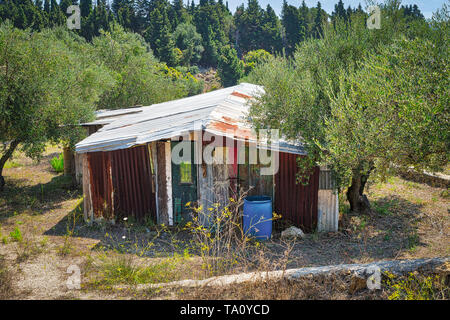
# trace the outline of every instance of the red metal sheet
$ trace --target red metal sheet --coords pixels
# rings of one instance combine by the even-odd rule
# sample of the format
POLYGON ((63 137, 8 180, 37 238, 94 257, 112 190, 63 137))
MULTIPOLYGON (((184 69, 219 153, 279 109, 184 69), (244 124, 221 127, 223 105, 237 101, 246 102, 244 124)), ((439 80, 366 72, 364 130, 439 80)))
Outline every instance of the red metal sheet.
POLYGON ((314 168, 309 180, 309 184, 305 186, 300 183, 296 184, 296 175, 298 171, 297 160, 298 155, 286 153, 280 153, 279 170, 275 177, 275 212, 282 215, 283 219, 288 220, 306 232, 311 232, 315 230, 317 223, 317 216, 319 171, 319 167, 314 168))
POLYGON ((94 213, 95 217, 114 218, 133 217, 138 220, 142 220, 149 215, 156 222, 156 207, 155 196, 152 191, 151 184, 152 175, 149 162, 150 160, 149 153, 146 145, 127 149, 108 152, 97 152, 88 154, 88 158, 91 181, 92 198, 94 213))
POLYGON ((88 162, 90 173, 92 205, 95 218, 103 217, 110 218, 112 211, 112 193, 111 168, 111 164, 109 155, 102 152, 88 153, 88 162))

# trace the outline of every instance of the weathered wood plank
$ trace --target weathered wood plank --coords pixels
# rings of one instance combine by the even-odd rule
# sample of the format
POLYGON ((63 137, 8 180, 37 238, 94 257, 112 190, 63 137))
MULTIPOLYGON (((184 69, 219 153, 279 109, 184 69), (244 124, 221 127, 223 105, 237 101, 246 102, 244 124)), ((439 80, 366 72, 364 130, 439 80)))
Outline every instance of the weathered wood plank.
POLYGON ((156 161, 157 183, 158 187, 157 200, 158 212, 157 216, 157 220, 158 224, 164 224, 168 225, 169 223, 168 207, 167 180, 168 179, 166 169, 165 142, 160 141, 156 143, 156 161))
MULTIPOLYGON (((143 284, 133 288, 140 290, 145 290, 150 288, 171 287, 191 287, 214 286, 224 286, 248 282, 252 282, 285 279, 291 281, 301 281, 304 277, 325 276, 337 275, 341 274, 345 275, 352 274, 365 277, 371 276, 373 272, 367 272, 367 270, 373 270, 373 268, 379 268, 380 272, 389 272, 398 275, 405 275, 411 272, 418 271, 426 273, 440 272, 449 273, 449 269, 450 257, 437 257, 435 258, 404 260, 381 261, 364 264, 348 264, 317 267, 313 267, 264 272, 255 272, 221 276, 200 280, 186 280, 155 284, 143 284)), ((118 288, 125 288, 128 286, 115 286, 118 288)))
POLYGON ((91 192, 90 179, 88 160, 88 157, 86 153, 84 153, 79 155, 81 159, 82 167, 82 177, 83 195, 84 213, 84 217, 85 221, 93 221, 94 216, 93 212, 91 192))

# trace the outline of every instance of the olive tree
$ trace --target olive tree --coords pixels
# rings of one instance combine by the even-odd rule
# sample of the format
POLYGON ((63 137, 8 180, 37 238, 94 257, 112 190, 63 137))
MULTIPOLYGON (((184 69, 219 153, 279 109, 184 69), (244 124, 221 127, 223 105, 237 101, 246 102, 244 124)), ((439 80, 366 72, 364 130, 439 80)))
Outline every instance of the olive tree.
POLYGON ((449 139, 438 127, 448 132, 448 109, 448 84, 445 76, 448 71, 448 41, 441 41, 448 30, 448 16, 440 19, 431 29, 424 21, 416 21, 412 24, 401 18, 398 1, 389 1, 382 9, 382 28, 378 30, 366 29, 364 15, 353 15, 350 24, 338 22, 324 27, 324 33, 321 39, 307 41, 299 45, 292 60, 276 57, 257 67, 249 76, 249 80, 265 86, 265 94, 252 103, 250 117, 256 127, 277 128, 288 138, 303 142, 309 156, 299 160, 300 173, 298 177, 304 184, 312 166, 318 164, 328 164, 334 172, 338 188, 348 187, 347 196, 352 211, 365 211, 370 205, 363 193, 368 178, 372 173, 391 174, 394 168, 409 166, 437 168, 445 162, 448 154, 444 151, 449 139))
POLYGON ((88 55, 89 49, 85 41, 73 33, 63 29, 47 30, 32 33, 28 30, 18 30, 8 23, 0 25, 0 140, 3 146, 0 152, 0 190, 4 187, 5 182, 2 173, 5 163, 19 146, 29 157, 38 158, 44 149, 46 143, 50 141, 58 143, 62 141, 69 144, 79 140, 81 133, 78 123, 92 120, 94 116, 94 105, 103 91, 112 81, 108 72, 102 67, 93 63, 88 55))

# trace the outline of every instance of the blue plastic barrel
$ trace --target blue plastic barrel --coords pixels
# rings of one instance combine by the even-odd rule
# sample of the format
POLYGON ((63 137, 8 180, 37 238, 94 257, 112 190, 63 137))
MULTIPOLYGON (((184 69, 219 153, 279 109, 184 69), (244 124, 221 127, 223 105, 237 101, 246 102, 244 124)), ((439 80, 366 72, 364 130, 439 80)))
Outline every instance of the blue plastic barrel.
POLYGON ((249 196, 244 199, 243 218, 243 223, 244 231, 247 236, 252 236, 258 239, 262 240, 266 240, 270 239, 272 230, 272 202, 271 197, 267 196, 249 196))

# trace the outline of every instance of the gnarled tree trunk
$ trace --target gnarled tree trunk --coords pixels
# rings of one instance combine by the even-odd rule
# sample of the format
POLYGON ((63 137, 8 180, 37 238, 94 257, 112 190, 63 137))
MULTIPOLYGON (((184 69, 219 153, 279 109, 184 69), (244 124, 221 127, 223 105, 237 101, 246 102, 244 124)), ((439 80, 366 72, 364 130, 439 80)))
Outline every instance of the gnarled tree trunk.
POLYGON ((372 164, 369 169, 366 173, 363 173, 362 165, 355 169, 353 171, 351 186, 347 189, 347 199, 350 204, 350 211, 355 212, 361 213, 365 213, 370 211, 370 203, 366 195, 364 195, 364 189, 371 172, 374 168, 372 164))
POLYGON ((0 192, 3 191, 5 183, 5 181, 3 175, 3 169, 6 162, 12 155, 14 151, 17 147, 19 143, 19 141, 17 140, 13 140, 0 159, 0 192))

